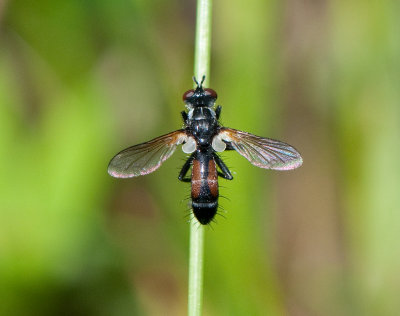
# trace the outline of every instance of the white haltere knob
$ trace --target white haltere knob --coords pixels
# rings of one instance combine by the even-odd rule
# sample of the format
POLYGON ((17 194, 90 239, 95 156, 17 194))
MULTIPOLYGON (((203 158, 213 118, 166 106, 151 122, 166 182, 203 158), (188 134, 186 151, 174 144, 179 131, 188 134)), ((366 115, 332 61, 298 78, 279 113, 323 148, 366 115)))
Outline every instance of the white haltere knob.
POLYGON ((189 153, 193 153, 196 149, 196 142, 194 138, 192 137, 187 137, 185 144, 182 147, 183 152, 189 154, 189 153))
POLYGON ((212 148, 217 152, 223 152, 226 148, 226 143, 222 141, 222 140, 220 135, 216 135, 213 139, 212 144, 212 148))

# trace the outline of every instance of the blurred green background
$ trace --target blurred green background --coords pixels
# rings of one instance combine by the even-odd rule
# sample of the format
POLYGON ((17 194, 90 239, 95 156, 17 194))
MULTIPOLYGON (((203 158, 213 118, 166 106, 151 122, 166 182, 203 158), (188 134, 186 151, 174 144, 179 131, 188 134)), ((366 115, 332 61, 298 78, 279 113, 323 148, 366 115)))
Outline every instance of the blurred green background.
MULTIPOLYGON (((0 7, 0 315, 186 315, 188 246, 188 206, 189 186, 176 180, 186 155, 180 150, 156 172, 148 176, 125 180, 112 179, 106 172, 109 159, 121 149, 180 128, 182 124, 179 112, 184 109, 181 96, 192 84, 195 1, 130 0, 54 1, 2 0, 0 7)), ((223 210, 215 225, 206 229, 204 315, 398 315, 400 284, 400 103, 400 2, 387 0, 287 1, 250 0, 245 2, 221 0, 214 3, 211 85, 219 94, 218 104, 223 105, 222 122, 227 126, 286 141, 300 150, 305 162, 300 169, 289 172, 276 172, 256 168, 234 152, 224 153, 223 158, 234 173, 235 181, 220 180, 223 210)))

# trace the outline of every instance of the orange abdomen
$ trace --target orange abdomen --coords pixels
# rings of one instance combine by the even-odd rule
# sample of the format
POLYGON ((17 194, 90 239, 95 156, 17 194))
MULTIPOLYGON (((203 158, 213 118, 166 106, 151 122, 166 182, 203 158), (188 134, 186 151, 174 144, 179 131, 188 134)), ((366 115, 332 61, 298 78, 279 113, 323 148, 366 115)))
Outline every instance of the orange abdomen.
POLYGON ((201 224, 208 224, 214 217, 217 211, 218 205, 218 197, 219 193, 218 188, 218 175, 216 165, 214 159, 209 157, 204 153, 198 152, 193 162, 192 169, 191 187, 192 206, 194 214, 201 224))

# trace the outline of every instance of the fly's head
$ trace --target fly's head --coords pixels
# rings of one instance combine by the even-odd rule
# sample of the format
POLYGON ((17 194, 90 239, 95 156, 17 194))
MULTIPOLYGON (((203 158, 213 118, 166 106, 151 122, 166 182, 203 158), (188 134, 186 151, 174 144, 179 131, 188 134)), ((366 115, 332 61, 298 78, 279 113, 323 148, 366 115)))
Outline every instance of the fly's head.
POLYGON ((199 85, 195 77, 193 79, 197 85, 196 89, 192 89, 187 91, 183 94, 183 100, 188 108, 188 109, 192 109, 198 107, 213 107, 216 101, 217 97, 217 93, 213 89, 207 88, 203 88, 202 85, 205 79, 204 75, 199 85))

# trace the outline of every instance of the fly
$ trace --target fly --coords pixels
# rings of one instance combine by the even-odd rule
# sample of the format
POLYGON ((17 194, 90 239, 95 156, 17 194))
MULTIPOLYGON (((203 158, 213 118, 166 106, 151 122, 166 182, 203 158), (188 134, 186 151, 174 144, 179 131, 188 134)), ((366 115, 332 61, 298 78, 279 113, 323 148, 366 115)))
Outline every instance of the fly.
POLYGON ((209 88, 203 88, 204 76, 199 84, 194 77, 197 88, 189 90, 183 94, 183 100, 188 110, 181 112, 184 123, 184 128, 164 135, 144 143, 130 147, 118 153, 109 163, 108 172, 111 176, 118 178, 129 178, 148 174, 158 169, 164 161, 168 159, 174 152, 178 145, 182 145, 183 152, 190 155, 181 170, 178 179, 184 182, 191 182, 191 192, 192 208, 194 215, 201 224, 208 224, 214 217, 217 211, 219 191, 218 186, 218 176, 228 180, 234 179, 228 168, 217 154, 226 150, 235 150, 252 164, 261 168, 279 170, 292 170, 302 165, 302 158, 297 150, 284 142, 258 136, 245 132, 221 126, 219 122, 222 107, 219 105, 214 108, 218 93, 209 88), (191 167, 191 177, 187 176, 191 167))

